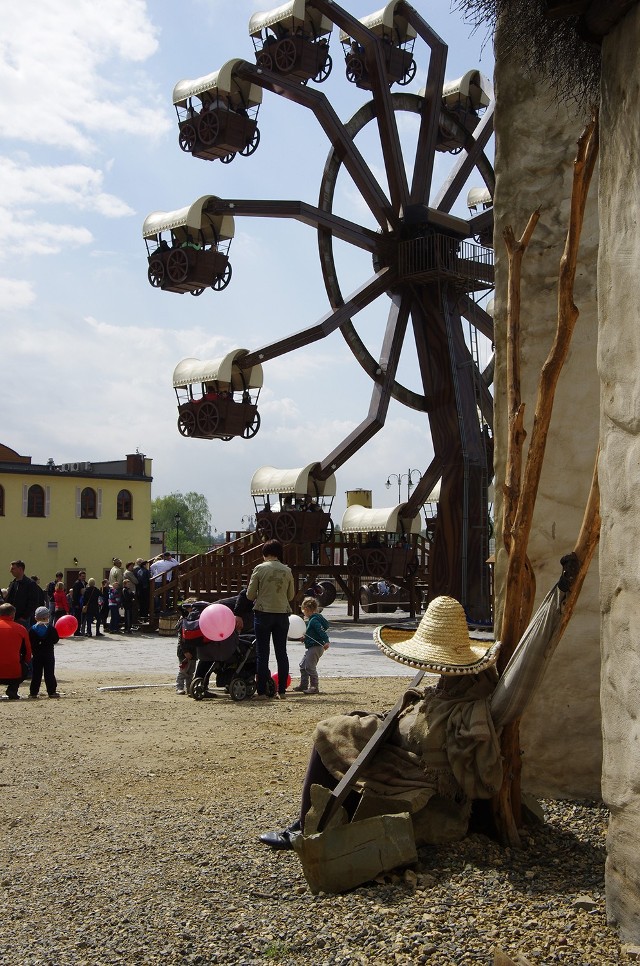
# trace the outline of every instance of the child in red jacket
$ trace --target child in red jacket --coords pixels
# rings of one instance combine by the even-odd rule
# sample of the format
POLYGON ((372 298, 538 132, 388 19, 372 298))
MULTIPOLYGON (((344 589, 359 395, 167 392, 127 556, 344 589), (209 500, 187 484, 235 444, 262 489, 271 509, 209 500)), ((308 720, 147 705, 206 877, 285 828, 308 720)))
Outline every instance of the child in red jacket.
POLYGON ((32 654, 28 632, 25 627, 14 620, 16 610, 13 605, 6 603, 0 606, 0 683, 7 685, 6 696, 0 696, 0 700, 19 700, 20 696, 18 692, 19 686, 25 678, 23 663, 31 662, 32 654))

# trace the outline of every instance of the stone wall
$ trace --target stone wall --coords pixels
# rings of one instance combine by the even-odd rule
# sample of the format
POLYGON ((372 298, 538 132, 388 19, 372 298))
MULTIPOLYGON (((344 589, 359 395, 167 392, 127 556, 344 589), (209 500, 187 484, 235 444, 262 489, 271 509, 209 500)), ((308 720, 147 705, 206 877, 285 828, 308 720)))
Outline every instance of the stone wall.
MULTIPOLYGON (((499 31, 496 40, 496 194, 495 198, 497 286, 495 304, 496 342, 495 412, 497 521, 501 520, 501 485, 504 480, 507 433, 505 331, 507 266, 502 230, 509 223, 519 238, 532 211, 541 205, 541 216, 523 265, 521 324, 522 396, 526 404, 526 428, 530 438, 539 373, 553 341, 557 315, 557 278, 568 219, 573 161, 578 137, 586 119, 556 104, 549 90, 540 82, 522 77, 516 63, 501 55, 499 31)), ((597 181, 593 181, 583 230, 575 297, 580 312, 569 356, 558 387, 528 552, 537 578, 536 606, 560 575, 560 558, 573 548, 582 520, 596 454, 599 425, 599 386, 596 365, 597 318, 596 271, 598 238, 597 181)), ((522 722, 523 788, 538 795, 553 797, 598 798, 600 794, 601 755, 598 563, 596 554, 582 591, 580 601, 543 681, 522 722)), ((501 611, 507 555, 499 551, 496 566, 496 602, 501 611)))
POLYGON ((640 674, 640 519, 639 508, 640 460, 640 314, 638 303, 640 257, 638 156, 640 141, 640 119, 637 108, 640 91, 640 6, 636 6, 604 41, 602 77, 600 218, 601 242, 598 266, 599 296, 599 333, 598 360, 601 382, 601 447, 600 474, 602 521, 600 560, 602 631, 603 796, 611 811, 606 869, 608 915, 618 924, 623 939, 640 944, 640 739, 639 716, 640 674))

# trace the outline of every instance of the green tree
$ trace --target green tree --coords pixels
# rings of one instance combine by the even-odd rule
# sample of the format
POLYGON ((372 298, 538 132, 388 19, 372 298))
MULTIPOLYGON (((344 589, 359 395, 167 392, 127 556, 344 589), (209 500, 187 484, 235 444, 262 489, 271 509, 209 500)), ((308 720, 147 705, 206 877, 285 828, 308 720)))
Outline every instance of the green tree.
POLYGON ((182 558, 206 551, 211 543, 211 516, 206 497, 201 494, 191 492, 184 494, 175 492, 165 496, 154 499, 151 504, 151 514, 157 530, 164 530, 167 550, 174 551, 178 550, 182 558), (179 524, 176 523, 176 515, 179 515, 179 524))

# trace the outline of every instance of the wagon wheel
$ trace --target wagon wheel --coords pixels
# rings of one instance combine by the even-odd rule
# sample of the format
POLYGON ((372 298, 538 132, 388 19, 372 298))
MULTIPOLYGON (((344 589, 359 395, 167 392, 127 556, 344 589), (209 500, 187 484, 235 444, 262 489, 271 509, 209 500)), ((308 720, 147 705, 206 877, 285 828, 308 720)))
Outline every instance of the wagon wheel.
POLYGON ((197 140, 197 134, 195 126, 191 121, 182 125, 179 132, 179 144, 181 149, 185 152, 190 153, 194 150, 197 140))
POLYGON ((327 580, 318 582, 322 592, 319 598, 319 602, 323 607, 331 605, 335 601, 337 594, 336 588, 332 582, 327 580))
POLYGON ((416 74, 417 68, 416 61, 412 58, 410 63, 402 78, 397 81, 398 86, 405 86, 412 82, 416 74))
POLYGON ((259 537, 263 542, 272 539, 274 531, 272 523, 269 519, 264 518, 257 521, 256 526, 256 531, 259 537))
POLYGON ((386 573, 388 565, 387 557, 383 550, 373 549, 367 555, 366 562, 367 572, 372 576, 382 577, 386 573))
POLYGON ((242 433, 243 438, 248 439, 253 438, 257 433, 260 427, 261 422, 259 413, 256 411, 251 422, 244 426, 242 433))
POLYGON ((213 436, 217 429, 219 421, 219 413, 216 404, 210 401, 205 401, 198 407, 197 419, 198 431, 205 436, 213 436))
POLYGON ((239 152, 242 156, 247 157, 253 154, 259 145, 260 139, 260 133, 258 128, 256 127, 250 140, 239 152))
POLYGON ((375 612, 375 609, 371 602, 370 595, 370 589, 368 585, 365 585, 360 588, 360 608, 366 613, 375 612))
POLYGON ((198 122, 198 135, 201 141, 207 146, 212 146, 215 142, 218 136, 220 128, 220 123, 216 111, 209 110, 202 113, 198 122))
POLYGON ((274 57, 277 70, 283 74, 289 74, 294 68, 296 63, 297 55, 296 43, 290 38, 285 38, 277 44, 274 57))
POLYGON ((290 543, 296 535, 297 527, 295 519, 290 513, 281 511, 277 516, 275 524, 275 537, 285 544, 290 543))
POLYGON ((357 56, 349 56, 346 63, 346 79, 352 83, 357 83, 362 80, 365 73, 365 65, 361 58, 357 56))
POLYGON ((313 78, 314 83, 320 83, 327 79, 331 72, 332 68, 332 59, 328 52, 325 61, 323 65, 317 74, 313 78))
POLYGON ((272 71, 273 69, 273 60, 270 53, 263 49, 257 54, 256 59, 256 64, 258 68, 265 70, 272 71))
POLYGON ((194 435, 196 428, 196 418, 194 412, 190 408, 180 413, 178 417, 178 427, 180 434, 186 437, 190 437, 194 435))
POLYGON ((228 164, 232 162, 236 155, 236 152, 232 152, 220 158, 221 163, 226 164, 228 164))
POLYGON ((329 542, 333 539, 334 533, 334 523, 330 518, 322 532, 320 538, 321 542, 329 542))
POLYGON ((170 252, 167 261, 167 272, 172 282, 177 283, 183 282, 187 277, 189 270, 189 259, 186 250, 179 248, 170 252))
POLYGON ((148 269, 148 280, 153 287, 161 287, 162 284, 165 278, 165 270, 164 265, 161 259, 154 259, 150 263, 148 269))
POLYGON ((193 296, 199 296, 204 292, 204 288, 200 288, 196 289, 190 290, 190 294, 193 296))
POLYGON ((226 288, 231 278, 232 270, 230 263, 227 263, 223 272, 215 277, 211 287, 216 291, 220 291, 226 288))
POLYGON ((350 552, 347 563, 347 570, 350 576, 359 577, 363 575, 365 571, 365 562, 363 557, 360 553, 356 552, 351 554, 350 552))

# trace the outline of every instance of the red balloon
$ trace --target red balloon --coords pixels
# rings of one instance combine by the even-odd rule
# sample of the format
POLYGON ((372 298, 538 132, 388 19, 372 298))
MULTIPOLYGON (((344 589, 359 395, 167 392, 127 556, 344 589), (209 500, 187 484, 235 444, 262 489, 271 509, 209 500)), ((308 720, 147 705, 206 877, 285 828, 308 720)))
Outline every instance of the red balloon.
POLYGON ((74 634, 78 628, 78 620, 72 615, 68 614, 60 617, 57 621, 55 627, 60 638, 66 638, 74 634))
MULTIPOLYGON (((278 675, 276 672, 272 677, 276 691, 278 691, 278 675)), ((290 674, 288 674, 287 679, 287 683, 286 687, 289 688, 291 684, 292 679, 290 674)))

